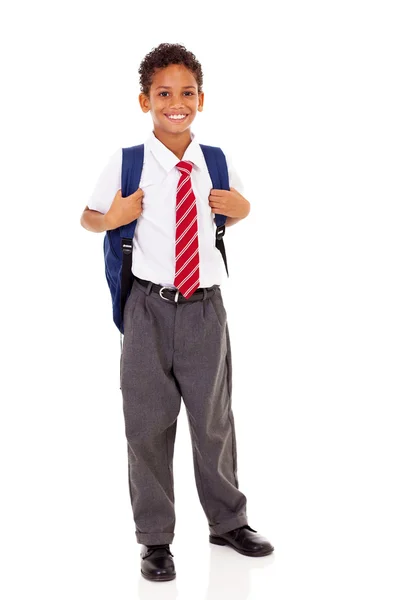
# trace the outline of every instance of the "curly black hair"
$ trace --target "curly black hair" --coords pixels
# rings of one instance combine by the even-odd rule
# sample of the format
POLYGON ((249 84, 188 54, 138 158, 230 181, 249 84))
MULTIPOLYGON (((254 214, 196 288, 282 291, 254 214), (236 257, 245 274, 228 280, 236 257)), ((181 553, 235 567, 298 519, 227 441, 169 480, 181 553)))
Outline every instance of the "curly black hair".
POLYGON ((201 65, 193 53, 187 50, 183 45, 168 43, 160 43, 157 47, 152 49, 144 58, 141 63, 139 69, 140 81, 140 91, 149 96, 153 75, 157 69, 168 67, 171 64, 181 64, 187 67, 193 74, 196 80, 198 87, 198 92, 201 93, 203 84, 203 75, 201 65))

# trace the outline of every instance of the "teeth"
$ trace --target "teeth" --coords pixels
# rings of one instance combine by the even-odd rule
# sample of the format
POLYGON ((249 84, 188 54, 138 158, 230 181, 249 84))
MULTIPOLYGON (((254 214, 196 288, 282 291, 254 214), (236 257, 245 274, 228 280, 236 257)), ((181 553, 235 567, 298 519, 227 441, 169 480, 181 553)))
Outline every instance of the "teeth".
POLYGON ((168 118, 178 120, 176 119, 181 119, 185 118, 186 115, 168 115, 167 114, 168 118))

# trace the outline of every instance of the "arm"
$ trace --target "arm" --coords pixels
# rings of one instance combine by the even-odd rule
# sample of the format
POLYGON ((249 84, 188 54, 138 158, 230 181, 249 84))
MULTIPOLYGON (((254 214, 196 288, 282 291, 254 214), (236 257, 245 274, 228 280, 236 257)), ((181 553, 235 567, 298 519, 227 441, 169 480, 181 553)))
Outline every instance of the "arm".
POLYGON ((230 188, 230 191, 216 190, 212 189, 209 198, 209 203, 213 212, 223 214, 227 216, 225 224, 226 227, 232 226, 248 216, 250 209, 250 203, 242 194, 244 191, 244 186, 234 166, 231 158, 229 154, 225 153, 227 164, 230 188))
POLYGON ((237 223, 241 220, 242 220, 241 218, 227 217, 225 224, 226 227, 228 227, 237 223))
POLYGON ((95 232, 102 232, 106 230, 112 230, 130 223, 139 218, 143 209, 142 203, 144 194, 142 189, 138 188, 134 193, 126 197, 122 197, 120 189, 117 191, 109 209, 105 213, 91 209, 87 205, 82 214, 80 223, 87 230, 95 232))
POLYGON ((109 211, 121 183, 122 157, 122 149, 120 148, 111 155, 99 176, 89 199, 80 219, 80 224, 89 231, 96 232, 102 232, 114 228, 110 223, 109 216, 106 216, 109 211))
POLYGON ((230 191, 224 190, 211 190, 211 193, 209 197, 209 202, 212 212, 227 215, 225 226, 228 227, 235 224, 241 220, 247 217, 250 211, 250 202, 235 189, 231 187, 230 191))
POLYGON ((83 227, 89 231, 96 232, 96 233, 103 232, 111 228, 108 219, 107 214, 103 214, 95 210, 89 209, 87 205, 81 216, 80 223, 83 227))
POLYGON ((230 189, 240 197, 239 209, 240 215, 235 217, 227 216, 225 226, 228 227, 237 223, 245 218, 249 215, 251 206, 249 201, 247 200, 233 188, 230 189))

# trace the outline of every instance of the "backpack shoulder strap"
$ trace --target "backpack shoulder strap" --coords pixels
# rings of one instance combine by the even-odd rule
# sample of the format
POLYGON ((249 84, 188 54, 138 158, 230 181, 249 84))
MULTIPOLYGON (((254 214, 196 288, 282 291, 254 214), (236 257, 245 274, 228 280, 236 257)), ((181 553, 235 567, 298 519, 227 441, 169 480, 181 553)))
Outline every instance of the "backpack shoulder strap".
POLYGON ((123 197, 125 197, 133 193, 137 188, 139 184, 143 165, 144 153, 144 144, 138 145, 126 148, 122 148, 122 164, 121 189, 123 197))
MULTIPOLYGON (((138 145, 122 149, 121 193, 123 197, 129 196, 137 190, 139 186, 143 166, 144 154, 144 144, 138 145)), ((120 310, 122 319, 125 304, 131 290, 133 280, 132 267, 132 261, 133 239, 136 226, 137 220, 119 228, 120 240, 122 255, 120 310)))
MULTIPOLYGON (((144 144, 138 145, 122 149, 122 161, 121 184, 121 193, 123 197, 131 195, 138 189, 140 181, 143 166, 144 154, 144 144)), ((121 227, 120 232, 120 237, 129 237, 133 238, 136 224, 136 220, 131 223, 121 227)))
MULTIPOLYGON (((229 181, 229 177, 226 158, 221 148, 217 147, 200 144, 200 146, 203 152, 214 189, 230 190, 229 181)), ((215 214, 214 218, 216 225, 216 246, 222 255, 228 277, 229 277, 226 254, 223 239, 225 231, 226 216, 221 214, 215 214)))

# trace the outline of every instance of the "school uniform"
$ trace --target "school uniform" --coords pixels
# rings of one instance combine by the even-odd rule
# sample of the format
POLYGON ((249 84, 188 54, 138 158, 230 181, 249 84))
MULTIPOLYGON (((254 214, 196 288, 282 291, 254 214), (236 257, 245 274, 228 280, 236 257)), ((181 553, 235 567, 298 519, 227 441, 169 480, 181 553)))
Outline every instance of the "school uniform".
MULTIPOLYGON (((208 198, 213 186, 201 148, 194 134, 182 160, 193 163, 191 182, 196 201, 200 276, 199 287, 188 299, 174 293, 176 210, 176 194, 180 173, 176 166, 180 159, 151 133, 144 144, 144 162, 139 186, 144 192, 142 213, 137 222, 133 243, 132 258, 133 285, 124 309, 124 338, 121 359, 121 386, 128 455, 128 478, 137 542, 145 545, 170 544, 174 537, 175 520, 173 476, 173 456, 177 422, 182 400, 185 404, 192 444, 195 478, 200 501, 208 521, 210 534, 217 535, 247 525, 246 496, 238 489, 236 437, 232 405, 232 361, 227 316, 220 289, 225 270, 221 253, 215 246, 216 227, 208 198)), ((99 178, 88 204, 89 208, 106 214, 121 184, 122 148, 112 156, 99 178)), ((243 185, 233 167, 230 157, 226 152, 230 186, 243 193, 243 185)))

